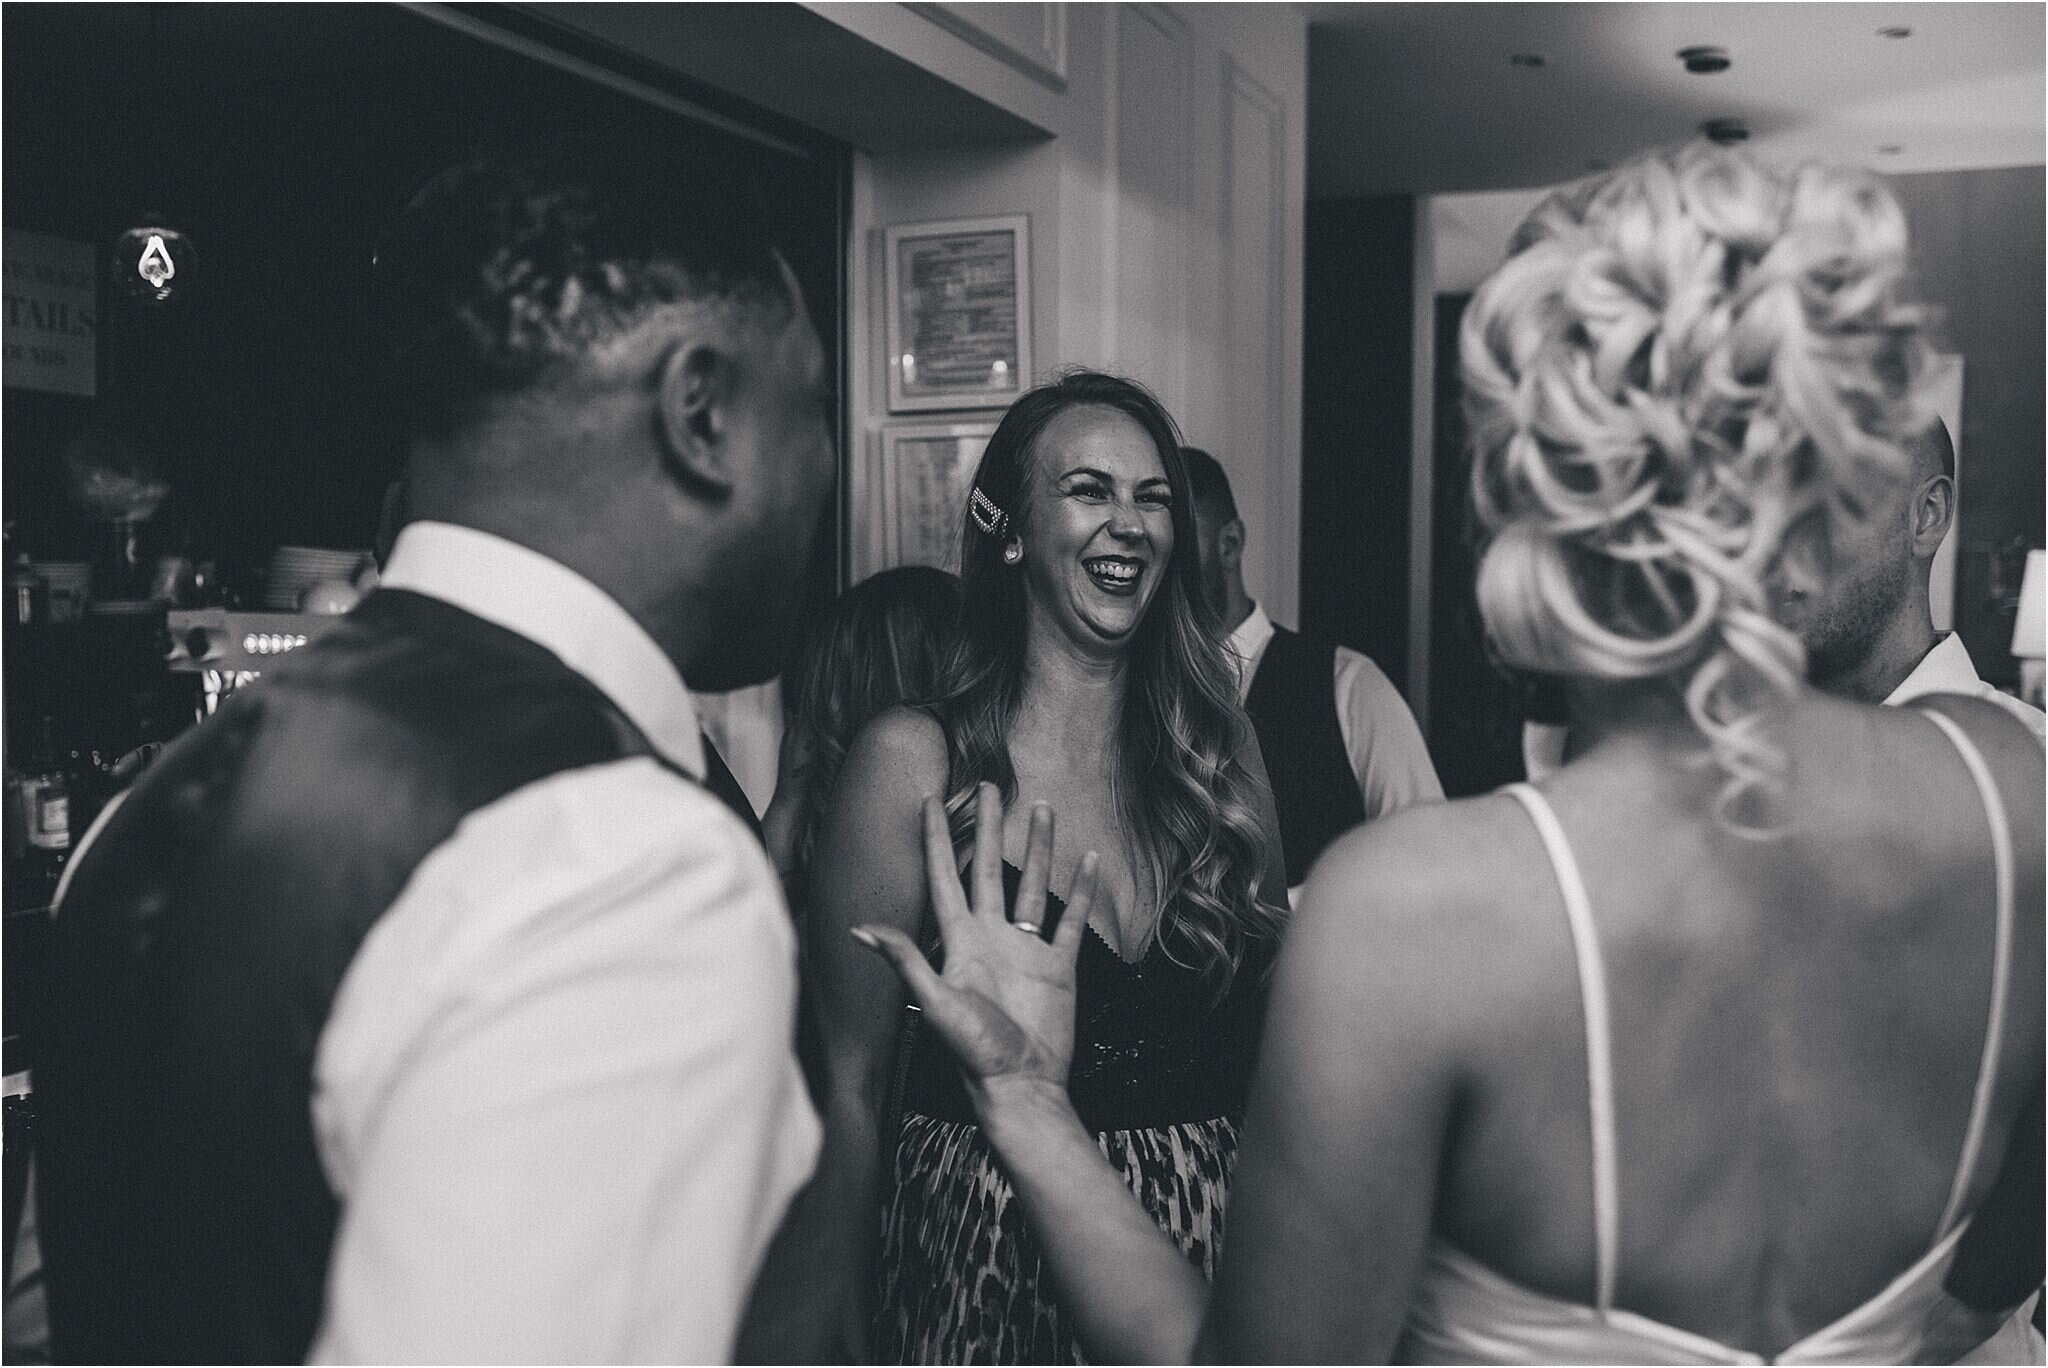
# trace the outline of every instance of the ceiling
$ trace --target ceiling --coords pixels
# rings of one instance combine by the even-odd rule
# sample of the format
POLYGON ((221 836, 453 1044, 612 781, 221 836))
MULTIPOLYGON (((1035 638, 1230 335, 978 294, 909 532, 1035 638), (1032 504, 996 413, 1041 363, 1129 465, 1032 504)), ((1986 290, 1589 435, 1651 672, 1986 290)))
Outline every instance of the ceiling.
POLYGON ((1739 117, 1751 130, 1750 146, 1766 155, 1854 162, 1888 173, 2042 164, 2044 157, 2044 6, 2036 3, 1310 3, 1308 189, 1312 199, 1383 193, 1496 190, 1554 184, 1613 164, 1643 149, 1686 141, 1708 118, 1739 117), (1713 76, 1688 73, 1675 54, 1696 44, 1724 47, 1733 66, 1713 76), (1514 54, 1539 55, 1539 68, 1510 63, 1514 54), (1907 38, 1886 38, 1880 28, 1909 28, 1907 38))

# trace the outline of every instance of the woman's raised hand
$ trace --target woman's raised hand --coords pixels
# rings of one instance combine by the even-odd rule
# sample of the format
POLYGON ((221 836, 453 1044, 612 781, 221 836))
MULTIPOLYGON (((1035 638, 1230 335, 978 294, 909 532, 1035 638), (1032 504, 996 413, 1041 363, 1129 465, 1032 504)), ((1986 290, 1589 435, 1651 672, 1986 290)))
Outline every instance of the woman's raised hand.
POLYGON ((923 808, 927 877, 944 950, 944 973, 934 971, 909 936, 889 926, 856 926, 851 934, 889 959, 928 1021, 954 1051, 972 1088, 991 1089, 1010 1083, 1048 1085, 1064 1094, 1074 1046, 1076 953, 1097 889, 1097 857, 1092 851, 1082 859, 1062 917, 1049 942, 1042 934, 1053 843, 1054 815, 1043 803, 1033 809, 1015 914, 1006 908, 1002 869, 1003 814, 996 786, 984 782, 978 788, 975 845, 969 871, 973 892, 970 902, 957 869, 942 801, 927 796, 923 808))

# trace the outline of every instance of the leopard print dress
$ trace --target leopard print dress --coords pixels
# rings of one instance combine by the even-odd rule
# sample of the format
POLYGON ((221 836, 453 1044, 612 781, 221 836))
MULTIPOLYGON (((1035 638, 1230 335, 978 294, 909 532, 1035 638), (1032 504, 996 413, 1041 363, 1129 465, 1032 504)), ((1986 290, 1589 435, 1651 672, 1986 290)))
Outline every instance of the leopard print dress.
MULTIPOLYGON (((1081 1118, 1151 1216, 1207 1278, 1215 1275, 1243 1105, 1263 1014, 1268 948, 1249 955, 1220 1004, 1203 976, 1174 962, 1156 942, 1142 961, 1127 963, 1091 929, 1084 934, 1077 973, 1076 1050, 1069 1091, 1081 1118)), ((875 1348, 879 1363, 1085 1363, 1011 1185, 984 1142, 951 1057, 937 1039, 922 1032, 912 1038, 882 1242, 875 1348)))

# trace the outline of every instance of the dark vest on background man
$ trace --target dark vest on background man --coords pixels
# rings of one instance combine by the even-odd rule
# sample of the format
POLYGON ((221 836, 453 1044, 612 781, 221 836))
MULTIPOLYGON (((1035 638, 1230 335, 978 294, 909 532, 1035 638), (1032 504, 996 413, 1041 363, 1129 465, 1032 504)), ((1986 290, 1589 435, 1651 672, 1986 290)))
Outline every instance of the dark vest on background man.
POLYGON ((54 1350, 60 1360, 98 1362, 302 1362, 312 1346, 340 1209, 317 1156, 310 1107, 315 1050, 349 962, 424 858, 470 813, 546 776, 649 751, 644 740, 593 685, 535 643, 426 595, 375 592, 341 626, 291 656, 162 756, 123 802, 76 868, 55 923, 50 1041, 36 1072, 39 1206, 54 1350))
POLYGON ((1277 626, 1261 657, 1246 702, 1272 786, 1280 826, 1288 887, 1293 888, 1304 882, 1314 862, 1337 837, 1366 819, 1364 804, 1348 757, 1336 708, 1334 680, 1335 647, 1277 626))

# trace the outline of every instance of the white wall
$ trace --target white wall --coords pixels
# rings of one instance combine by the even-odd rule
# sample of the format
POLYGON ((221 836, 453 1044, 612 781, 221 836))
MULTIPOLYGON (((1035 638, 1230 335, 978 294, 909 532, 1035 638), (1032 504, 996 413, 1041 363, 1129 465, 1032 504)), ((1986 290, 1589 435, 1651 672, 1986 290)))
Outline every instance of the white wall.
MULTIPOLYGON (((1077 364, 1129 374, 1155 387, 1192 444, 1213 450, 1227 466, 1251 534, 1245 565, 1248 589, 1282 621, 1298 621, 1302 279, 1307 39, 1305 13, 1295 4, 1105 4, 1058 3, 694 6, 540 3, 523 7, 577 33, 725 89, 854 145, 847 337, 850 383, 849 519, 879 519, 878 490, 867 474, 888 421, 883 357, 882 232, 890 224, 1023 213, 1030 216, 1033 360, 1038 377, 1077 364), (890 104, 964 112, 960 127, 926 127, 890 104), (1043 136, 989 143, 992 126, 1043 136)), ((703 701, 705 726, 759 808, 772 788, 779 721, 773 685, 703 701)), ((898 420, 993 421, 994 412, 907 415, 898 420)))
POLYGON ((1044 129, 1044 142, 859 154, 855 164, 851 338, 855 463, 872 456, 888 416, 882 363, 881 232, 891 224, 1022 212, 1030 215, 1034 368, 1041 378, 1066 365, 1089 365, 1132 375, 1156 389, 1193 444, 1213 450, 1231 468, 1238 501, 1253 531, 1246 566, 1248 588, 1282 620, 1294 620, 1298 603, 1302 237, 1307 24, 1298 8, 1280 5, 1026 4, 891 5, 823 3, 809 9, 1044 129))

